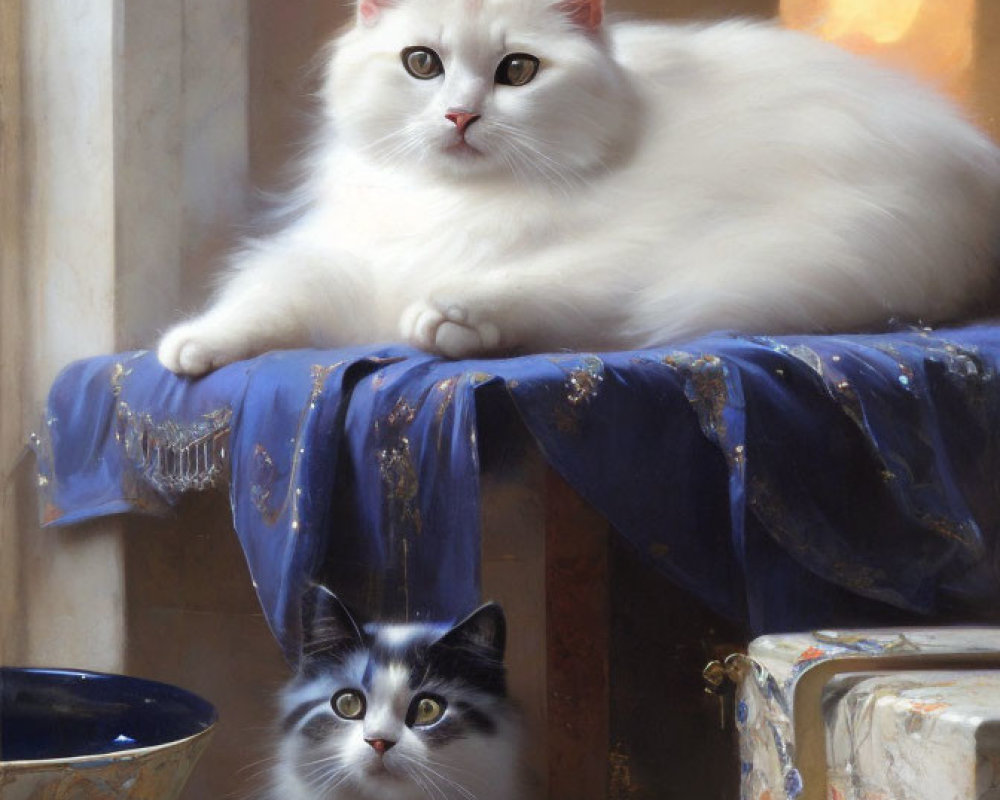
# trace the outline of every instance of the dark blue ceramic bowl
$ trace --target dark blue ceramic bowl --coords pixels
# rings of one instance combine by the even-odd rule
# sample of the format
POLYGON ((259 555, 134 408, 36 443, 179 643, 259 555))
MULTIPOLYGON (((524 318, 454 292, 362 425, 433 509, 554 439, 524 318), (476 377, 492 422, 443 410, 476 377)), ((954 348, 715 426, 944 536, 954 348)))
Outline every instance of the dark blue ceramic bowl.
POLYGON ((216 711, 208 702, 189 692, 167 684, 123 676, 64 670, 1 668, 0 673, 0 761, 38 760, 96 755, 159 745, 187 738, 207 729, 216 721, 216 711))
POLYGON ((35 792, 71 789, 73 798, 175 797, 207 743, 217 715, 212 705, 192 693, 170 685, 136 678, 72 670, 0 668, 0 770, 4 775, 4 790, 14 798, 36 796, 35 792))

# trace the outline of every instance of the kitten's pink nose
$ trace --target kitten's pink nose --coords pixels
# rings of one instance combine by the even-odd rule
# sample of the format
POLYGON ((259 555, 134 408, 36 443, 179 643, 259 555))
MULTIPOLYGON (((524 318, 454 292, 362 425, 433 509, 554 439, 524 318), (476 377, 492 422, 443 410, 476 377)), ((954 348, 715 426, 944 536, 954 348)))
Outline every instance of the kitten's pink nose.
POLYGON ((383 755, 397 743, 394 741, 382 739, 365 739, 366 743, 370 745, 379 755, 383 755))
POLYGON ((470 113, 463 111, 450 111, 445 114, 445 118, 453 122, 463 136, 468 127, 482 116, 481 115, 470 113))

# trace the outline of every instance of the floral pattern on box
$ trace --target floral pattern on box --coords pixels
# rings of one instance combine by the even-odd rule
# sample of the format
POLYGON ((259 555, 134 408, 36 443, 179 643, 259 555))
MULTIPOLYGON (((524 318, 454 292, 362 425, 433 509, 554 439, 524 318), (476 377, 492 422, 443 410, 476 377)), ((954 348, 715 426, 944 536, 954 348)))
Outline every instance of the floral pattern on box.
POLYGON ((837 701, 827 720, 830 800, 994 800, 1000 796, 1000 671, 969 672, 915 672, 885 675, 852 675, 837 679, 830 685, 830 693, 837 701))
MULTIPOLYGON (((1000 797, 1000 732, 988 724, 994 720, 1000 728, 1000 672, 908 673, 893 675, 852 674, 833 679, 824 694, 823 717, 827 732, 830 791, 828 800, 950 800, 957 797, 990 800, 1000 797), (964 793, 947 794, 931 791, 964 770, 974 774, 964 782, 964 793), (923 772, 905 770, 905 762, 920 766, 923 772), (894 758, 900 774, 885 767, 894 758), (950 754, 942 761, 942 747, 950 754), (925 691, 920 680, 929 682, 925 691)), ((742 659, 736 699, 736 721, 740 738, 741 800, 794 800, 803 794, 803 781, 796 760, 793 699, 797 682, 811 668, 828 660, 899 655, 1000 652, 1000 628, 945 628, 925 629, 815 632, 761 637, 751 643, 747 657, 742 659)))

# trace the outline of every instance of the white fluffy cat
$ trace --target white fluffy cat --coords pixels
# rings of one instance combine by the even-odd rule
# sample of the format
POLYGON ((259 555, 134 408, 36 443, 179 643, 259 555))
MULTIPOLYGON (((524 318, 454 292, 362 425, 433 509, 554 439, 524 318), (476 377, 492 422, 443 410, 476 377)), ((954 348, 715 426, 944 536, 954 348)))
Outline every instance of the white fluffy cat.
POLYGON ((169 330, 160 343, 159 359, 173 371, 194 375, 273 348, 401 340, 450 357, 556 349, 614 349, 666 344, 720 328, 763 333, 845 330, 883 324, 891 317, 930 322, 953 318, 992 288, 1000 230, 1000 150, 942 99, 912 80, 807 36, 766 24, 734 22, 703 26, 602 22, 602 0, 358 0, 356 23, 334 43, 321 96, 327 113, 295 220, 277 234, 245 243, 208 311, 169 330))

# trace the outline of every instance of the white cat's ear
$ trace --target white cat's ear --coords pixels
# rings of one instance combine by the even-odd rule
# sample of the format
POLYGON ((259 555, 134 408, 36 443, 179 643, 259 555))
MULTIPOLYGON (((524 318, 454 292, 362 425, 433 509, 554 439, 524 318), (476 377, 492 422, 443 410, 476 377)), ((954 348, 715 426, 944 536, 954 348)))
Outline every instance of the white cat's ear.
POLYGON ((593 31, 599 28, 602 22, 604 13, 604 0, 560 0, 555 6, 568 16, 577 25, 589 31, 593 31))
POLYGON ((360 627, 351 613, 336 595, 323 586, 315 584, 307 589, 302 598, 301 614, 302 640, 300 663, 316 659, 325 659, 336 658, 344 652, 360 645, 363 641, 360 627))
POLYGON ((370 25, 374 24, 379 17, 383 9, 393 5, 392 0, 357 0, 357 19, 359 23, 370 25))

